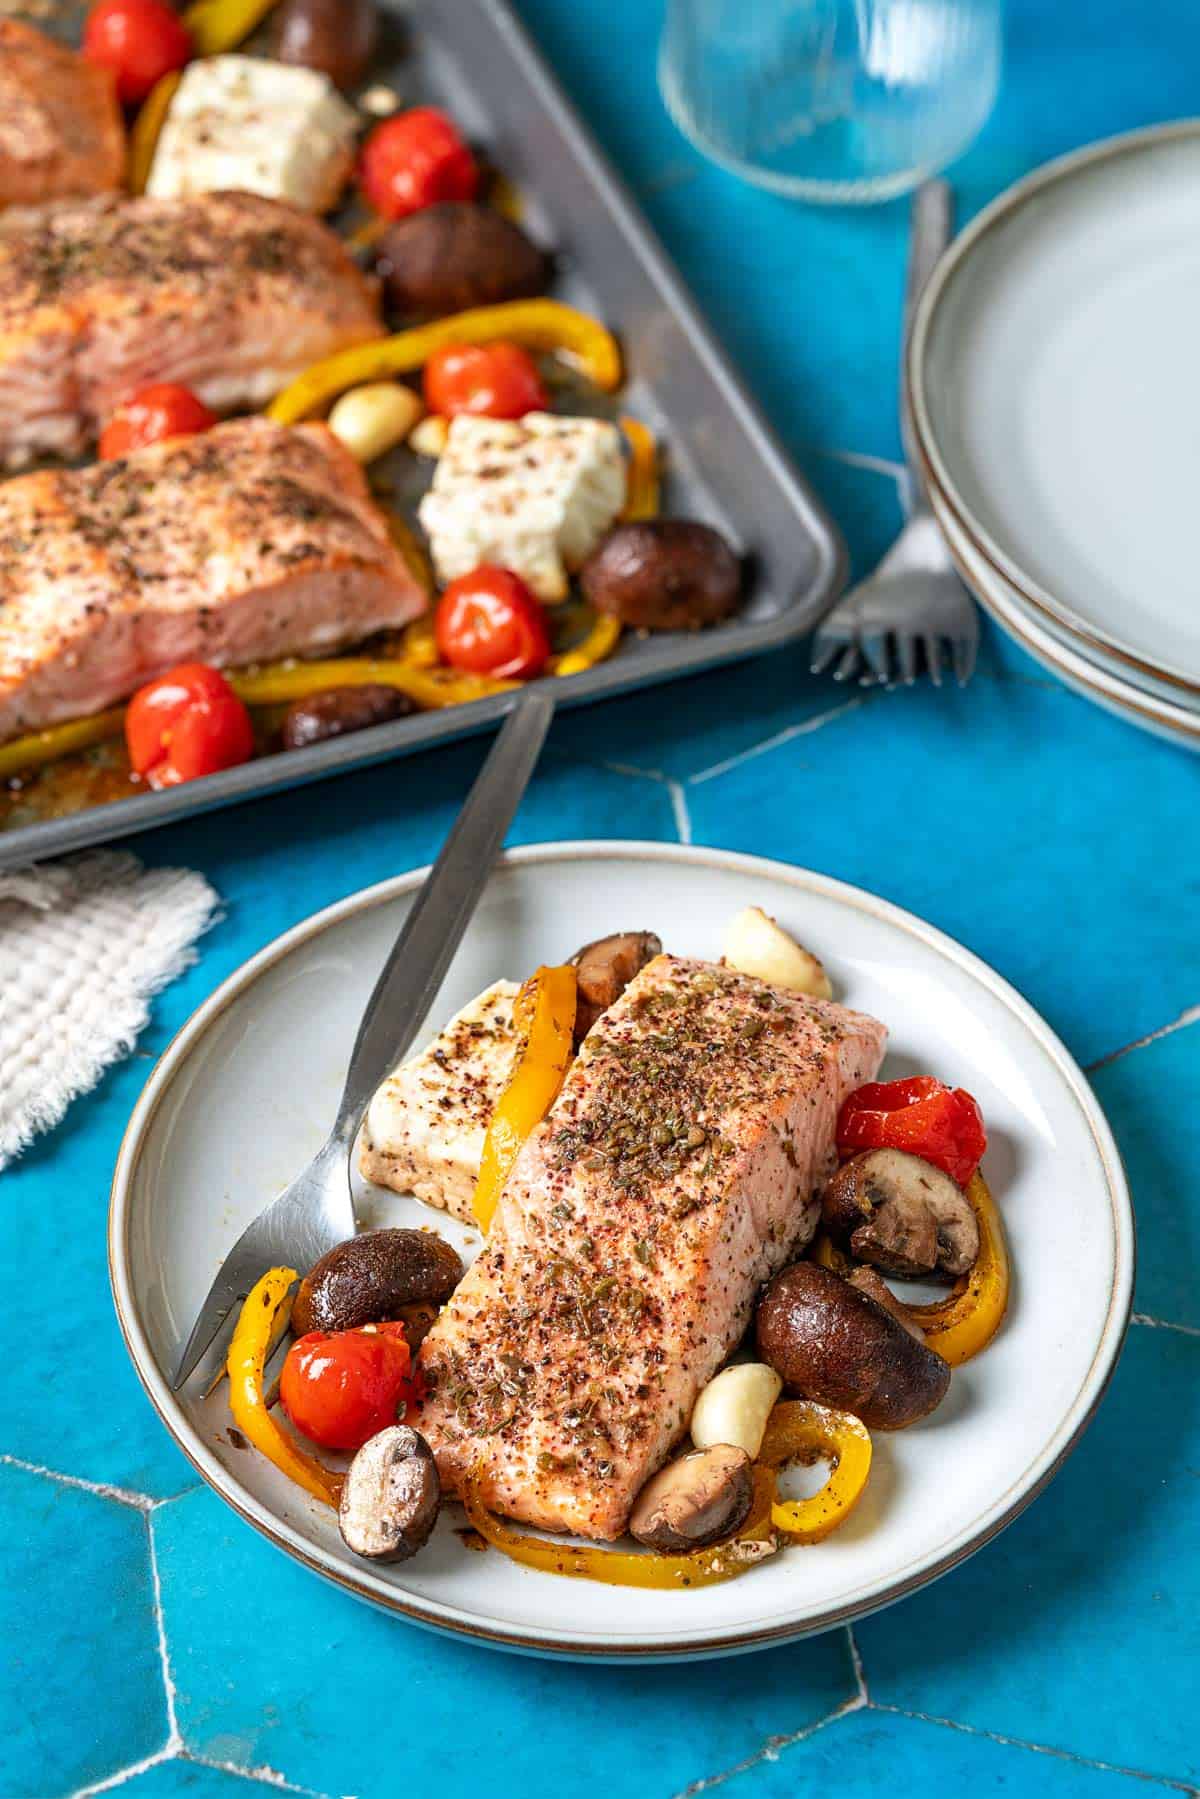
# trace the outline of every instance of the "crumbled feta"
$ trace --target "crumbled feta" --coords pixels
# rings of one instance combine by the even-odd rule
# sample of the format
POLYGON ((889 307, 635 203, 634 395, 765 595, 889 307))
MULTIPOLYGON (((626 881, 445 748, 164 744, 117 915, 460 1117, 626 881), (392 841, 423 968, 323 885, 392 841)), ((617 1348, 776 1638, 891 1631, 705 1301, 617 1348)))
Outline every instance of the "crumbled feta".
POLYGON ((569 572, 579 567, 617 516, 626 498, 626 475, 619 432, 611 423, 598 419, 532 413, 517 422, 461 414, 453 419, 431 488, 419 508, 439 578, 445 583, 489 561, 519 574, 542 600, 553 603, 567 597, 569 572))
POLYGON ((357 119, 325 74, 250 56, 226 55, 197 60, 186 68, 161 130, 147 186, 149 194, 169 198, 232 188, 286 201, 315 213, 327 212, 336 202, 352 170, 357 119))

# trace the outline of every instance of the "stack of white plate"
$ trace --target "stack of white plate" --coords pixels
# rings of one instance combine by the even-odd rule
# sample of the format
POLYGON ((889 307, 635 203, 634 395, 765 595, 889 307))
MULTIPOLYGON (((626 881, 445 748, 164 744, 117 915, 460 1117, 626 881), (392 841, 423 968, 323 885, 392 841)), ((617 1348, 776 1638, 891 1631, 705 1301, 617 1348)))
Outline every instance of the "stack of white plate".
POLYGON ((923 298, 912 334, 906 368, 917 443, 936 513, 962 575, 983 605, 1015 640, 1068 684, 1136 725, 1200 750, 1200 119, 1145 129, 1089 147, 1047 165, 1005 193, 978 217, 943 259, 923 298))

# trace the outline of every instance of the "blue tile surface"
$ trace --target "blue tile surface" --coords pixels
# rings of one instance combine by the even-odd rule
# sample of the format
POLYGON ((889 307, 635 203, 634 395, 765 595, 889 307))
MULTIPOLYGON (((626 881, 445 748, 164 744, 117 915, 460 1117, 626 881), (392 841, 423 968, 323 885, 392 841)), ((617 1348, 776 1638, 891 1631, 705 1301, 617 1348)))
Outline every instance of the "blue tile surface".
POLYGON ((0 1775, 6 1794, 39 1795, 68 1791, 101 1780, 160 1748, 169 1735, 144 1511, 9 1464, 0 1466, 0 1498, 6 1537, 3 1581, 0 1585, 0 1665, 3 1669, 0 1775))
MULTIPOLYGON (((120 1135, 153 1056, 214 986, 262 944, 319 906, 434 854, 483 749, 471 743, 177 827, 136 845, 148 861, 204 869, 226 907, 194 967, 161 998, 139 1051, 4 1176, 0 1221, 9 1351, 0 1367, 0 1512, 6 1553, 0 1601, 0 1799, 64 1799, 106 1782, 141 1799, 221 1799, 258 1788, 387 1799, 418 1784, 448 1798, 569 1793, 664 1799, 719 1776, 732 1795, 931 1791, 1083 1798, 1200 1783, 1195 1741, 1200 1308, 1194 1276, 1200 1221, 1194 1167, 1200 1094, 1200 764, 1088 708, 988 625, 972 689, 862 698, 809 675, 801 649, 560 719, 512 835, 516 842, 575 836, 680 837, 792 859, 870 887, 928 916, 995 964, 1043 1010, 1091 1072, 1129 1165, 1140 1221, 1139 1317, 1109 1397, 1066 1470, 1003 1539, 937 1586, 858 1627, 865 1690, 846 1634, 723 1663, 666 1669, 574 1668, 489 1655, 379 1617, 312 1579, 239 1524, 192 1476, 141 1398, 112 1320, 104 1258, 105 1198, 120 1135)), ((519 9, 629 181, 846 537, 856 572, 870 568, 897 527, 895 365, 906 210, 805 211, 748 190, 702 164, 665 118, 654 92, 653 56, 659 9, 569 0, 519 0, 519 9)), ((1195 0, 1097 0, 1083 12, 1041 0, 1011 0, 1002 98, 982 137, 953 172, 964 217, 1036 162, 1091 138, 1196 108, 1195 0)))

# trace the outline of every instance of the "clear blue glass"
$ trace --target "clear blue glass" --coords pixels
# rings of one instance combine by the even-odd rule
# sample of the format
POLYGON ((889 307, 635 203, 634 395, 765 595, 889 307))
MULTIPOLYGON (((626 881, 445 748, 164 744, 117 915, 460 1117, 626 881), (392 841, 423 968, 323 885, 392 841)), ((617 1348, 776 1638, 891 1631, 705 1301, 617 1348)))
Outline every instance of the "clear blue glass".
POLYGON ((903 193, 950 162, 967 147, 987 119, 998 87, 1002 53, 1002 0, 669 0, 659 59, 659 86, 674 121, 702 153, 759 185, 815 202, 870 202, 903 193))

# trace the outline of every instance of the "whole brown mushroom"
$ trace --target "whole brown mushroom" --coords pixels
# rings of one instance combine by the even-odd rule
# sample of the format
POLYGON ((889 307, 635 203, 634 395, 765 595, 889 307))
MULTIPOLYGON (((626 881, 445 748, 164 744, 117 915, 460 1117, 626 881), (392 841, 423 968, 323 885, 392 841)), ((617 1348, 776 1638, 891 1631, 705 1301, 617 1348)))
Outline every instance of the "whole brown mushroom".
POLYGON ((654 932, 619 932, 584 946, 570 959, 577 971, 577 1003, 574 1041, 578 1045, 602 1013, 612 1005, 643 966, 662 951, 662 942, 654 932))
POLYGON ((939 1404, 950 1384, 950 1365, 912 1337, 889 1310, 830 1270, 811 1262, 799 1262, 782 1271, 767 1286, 756 1315, 758 1354, 780 1375, 788 1392, 855 1415, 871 1428, 901 1429, 925 1416, 939 1404))
POLYGON ((346 89, 354 88, 364 79, 379 42, 379 14, 376 0, 283 0, 275 16, 275 50, 281 62, 309 67, 327 75, 337 86, 346 89))
POLYGON ((399 1317, 404 1308, 418 1302, 440 1303, 447 1299, 463 1276, 463 1265, 455 1249, 432 1231, 384 1228, 351 1238, 328 1252, 312 1268, 299 1287, 292 1312, 292 1330, 297 1337, 313 1330, 340 1331, 399 1317))
POLYGON ((289 750, 303 748, 409 715, 416 709, 410 698, 396 689, 382 684, 365 684, 326 690, 294 701, 289 705, 281 727, 282 746, 289 750))
POLYGON ((954 1280, 971 1269, 979 1253, 979 1228, 973 1209, 962 1191, 946 1172, 919 1157, 890 1148, 867 1151, 848 1160, 829 1181, 822 1196, 822 1212, 829 1231, 841 1241, 848 1241, 853 1256, 898 1277, 917 1278, 935 1273, 954 1280))
POLYGON ((431 205, 389 226, 380 243, 376 262, 391 309, 402 317, 438 317, 475 307, 544 294, 552 279, 552 260, 514 223, 490 207, 465 202, 448 202, 431 205))
POLYGON ((617 525, 584 563, 579 579, 584 596, 597 611, 614 615, 630 628, 650 631, 695 630, 720 622, 737 608, 743 576, 738 558, 719 532, 704 523, 680 519, 656 519, 617 525))

